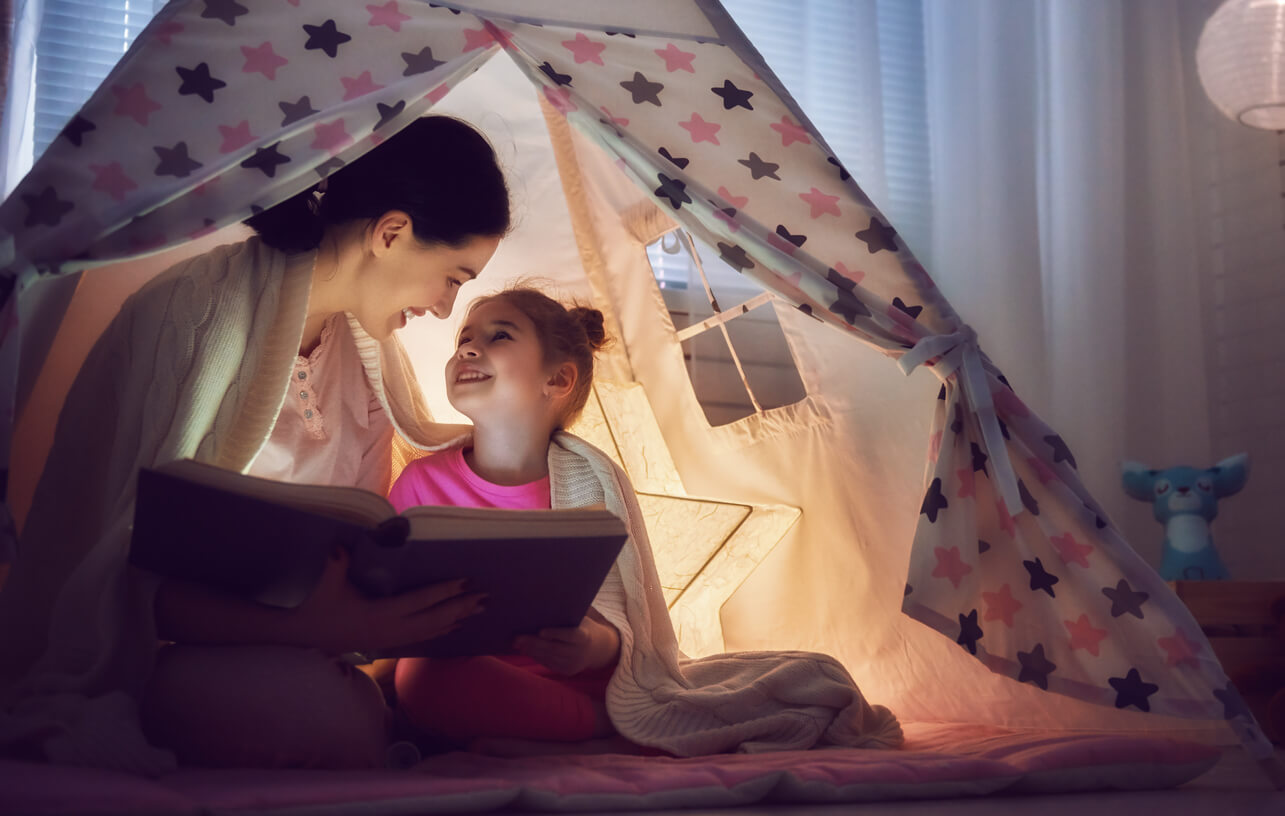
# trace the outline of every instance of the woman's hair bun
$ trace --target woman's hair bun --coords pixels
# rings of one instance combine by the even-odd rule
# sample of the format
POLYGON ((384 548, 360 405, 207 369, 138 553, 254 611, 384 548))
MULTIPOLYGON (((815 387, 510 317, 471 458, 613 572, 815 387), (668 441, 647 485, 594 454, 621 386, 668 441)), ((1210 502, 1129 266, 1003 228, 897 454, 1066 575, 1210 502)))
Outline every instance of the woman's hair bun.
POLYGON ((600 350, 606 343, 606 337, 603 313, 597 309, 577 306, 569 309, 569 313, 583 328, 590 347, 595 351, 600 350))

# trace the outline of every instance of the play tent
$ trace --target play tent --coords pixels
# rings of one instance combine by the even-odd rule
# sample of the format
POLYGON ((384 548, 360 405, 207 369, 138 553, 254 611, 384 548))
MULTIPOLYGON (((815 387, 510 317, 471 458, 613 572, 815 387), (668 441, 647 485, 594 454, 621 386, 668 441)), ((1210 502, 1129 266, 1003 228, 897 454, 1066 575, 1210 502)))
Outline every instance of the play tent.
MULTIPOLYGON (((602 308, 619 343, 605 361, 584 433, 621 460, 648 504, 651 532, 685 648, 694 654, 730 649, 803 648, 839 656, 870 700, 891 706, 904 720, 1224 736, 1228 726, 1259 759, 1272 751, 1184 606, 1129 546, 1078 479, 1072 447, 1024 405, 888 223, 722 9, 712 0, 649 2, 416 2, 189 0, 167 5, 0 209, 5 429, 17 422, 8 492, 16 510, 37 475, 53 406, 78 362, 76 329, 101 325, 140 275, 149 255, 169 261, 213 241, 237 240, 242 219, 308 188, 428 110, 459 115, 488 133, 509 173, 519 223, 475 288, 533 274, 602 308), (775 297, 752 305, 776 310, 806 391, 798 403, 711 428, 698 404, 643 247, 678 226, 775 297)), ((448 413, 435 387, 452 326, 418 321, 404 338, 435 409, 448 413)), ((716 331, 748 305, 721 310, 705 327, 716 331)))

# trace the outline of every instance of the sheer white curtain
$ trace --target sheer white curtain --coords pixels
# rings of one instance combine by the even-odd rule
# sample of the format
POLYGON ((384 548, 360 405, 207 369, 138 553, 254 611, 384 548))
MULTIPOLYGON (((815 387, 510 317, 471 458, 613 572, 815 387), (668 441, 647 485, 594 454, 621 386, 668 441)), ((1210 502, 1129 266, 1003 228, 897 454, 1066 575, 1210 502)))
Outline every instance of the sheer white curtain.
MULTIPOLYGON (((1237 434, 1239 395, 1228 380, 1228 337, 1236 335, 1235 316, 1228 320, 1227 275, 1250 277, 1249 289, 1276 300, 1275 329, 1265 318, 1259 349, 1279 347, 1284 339, 1285 287, 1273 286, 1285 257, 1281 226, 1278 137, 1222 121, 1204 96, 1194 69, 1194 43, 1216 0, 1099 0, 1014 3, 1006 0, 928 0, 923 4, 932 191, 932 273, 960 313, 978 329, 983 347, 1004 370, 1025 400, 1068 440, 1087 484, 1135 546, 1156 564, 1162 535, 1147 506, 1124 498, 1119 488, 1119 461, 1138 458, 1158 467, 1180 464, 1207 466, 1244 448, 1263 465, 1250 481, 1264 497, 1285 489, 1280 452, 1266 448, 1271 433, 1237 434), (1253 258, 1245 258, 1236 235, 1255 241, 1253 258), (1265 219, 1270 229, 1249 230, 1245 223, 1265 219)), ((1222 517, 1240 516, 1235 540, 1222 547, 1235 575, 1280 574, 1285 563, 1278 548, 1254 547, 1255 503, 1232 498, 1222 517)), ((1264 362, 1280 377, 1281 355, 1258 361, 1259 382, 1264 362)), ((1266 513, 1257 540, 1269 541, 1266 513)))

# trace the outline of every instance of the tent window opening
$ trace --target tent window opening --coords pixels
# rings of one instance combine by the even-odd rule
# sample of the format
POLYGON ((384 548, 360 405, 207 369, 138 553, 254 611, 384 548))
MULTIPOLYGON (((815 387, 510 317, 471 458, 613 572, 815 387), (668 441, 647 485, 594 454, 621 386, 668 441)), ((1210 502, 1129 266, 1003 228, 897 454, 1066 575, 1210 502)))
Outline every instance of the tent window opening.
POLYGON ((648 259, 682 347, 687 372, 697 398, 711 427, 725 425, 755 414, 799 402, 806 397, 806 391, 776 313, 773 296, 717 258, 719 254, 681 233, 670 232, 647 247, 648 259))

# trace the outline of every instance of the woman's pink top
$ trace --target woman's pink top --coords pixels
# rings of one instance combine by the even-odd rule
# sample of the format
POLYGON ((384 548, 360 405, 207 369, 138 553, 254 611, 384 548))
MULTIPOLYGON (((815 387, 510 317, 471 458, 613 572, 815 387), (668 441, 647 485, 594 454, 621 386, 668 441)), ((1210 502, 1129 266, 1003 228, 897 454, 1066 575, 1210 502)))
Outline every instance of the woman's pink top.
POLYGON ((268 440, 247 471, 251 475, 295 483, 357 486, 383 495, 391 479, 391 456, 392 424, 369 385, 345 314, 335 314, 324 324, 317 347, 307 357, 297 356, 291 376, 291 387, 268 440))

